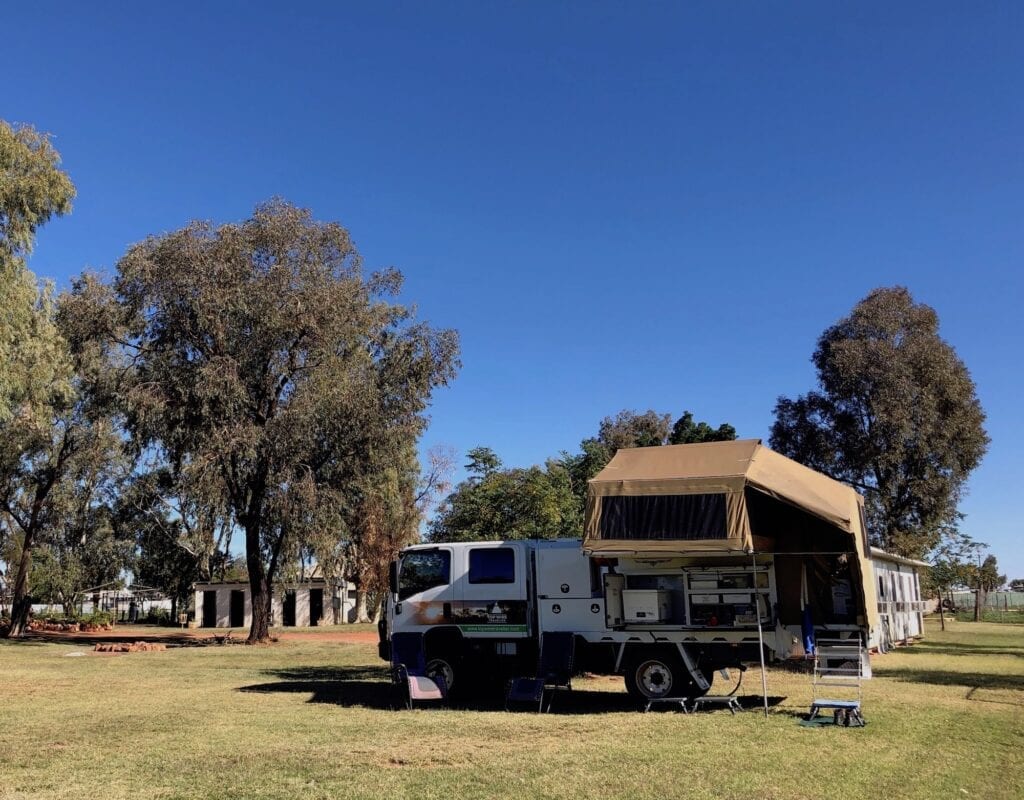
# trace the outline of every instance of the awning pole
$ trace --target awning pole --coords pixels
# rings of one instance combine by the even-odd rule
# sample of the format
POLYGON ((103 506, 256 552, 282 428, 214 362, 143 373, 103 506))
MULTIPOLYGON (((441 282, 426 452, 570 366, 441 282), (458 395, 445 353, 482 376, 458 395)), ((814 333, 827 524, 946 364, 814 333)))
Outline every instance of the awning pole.
MULTIPOLYGON (((755 609, 757 620, 762 686, 765 718, 768 718, 768 706, 767 683, 765 662, 763 633, 761 621, 761 606, 760 602, 755 602, 755 609)), ((756 554, 751 550, 752 562, 756 575, 756 554)), ((757 595, 758 600, 762 597, 761 593, 758 590, 757 595)), ((758 588, 755 581, 755 591, 758 588)))

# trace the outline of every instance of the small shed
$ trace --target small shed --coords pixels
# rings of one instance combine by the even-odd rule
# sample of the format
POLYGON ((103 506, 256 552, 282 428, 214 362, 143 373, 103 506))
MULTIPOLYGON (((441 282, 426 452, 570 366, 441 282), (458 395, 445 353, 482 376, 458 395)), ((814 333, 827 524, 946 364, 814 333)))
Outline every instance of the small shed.
POLYGON ((870 644, 883 652, 899 644, 905 644, 924 635, 923 616, 926 611, 927 602, 921 598, 920 579, 921 571, 930 567, 925 562, 890 554, 878 548, 872 547, 870 553, 876 587, 880 623, 870 644))
MULTIPOLYGON (((319 577, 309 580, 278 585, 274 587, 271 605, 271 625, 289 627, 325 626, 355 622, 354 583, 329 582, 319 577)), ((251 624, 251 607, 250 588, 247 580, 215 583, 196 583, 194 589, 195 593, 196 625, 206 628, 248 628, 251 624)))

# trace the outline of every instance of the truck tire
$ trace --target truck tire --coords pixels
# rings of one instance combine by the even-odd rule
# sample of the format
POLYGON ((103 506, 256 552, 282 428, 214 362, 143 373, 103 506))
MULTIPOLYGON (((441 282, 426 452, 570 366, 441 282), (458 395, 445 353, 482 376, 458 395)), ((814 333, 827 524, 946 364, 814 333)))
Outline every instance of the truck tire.
MULTIPOLYGON (((708 689, 701 689, 691 676, 681 658, 675 652, 661 650, 636 655, 631 658, 625 670, 625 684, 627 692, 635 697, 647 700, 669 697, 697 697, 706 693, 708 689)), ((704 673, 709 682, 708 674, 704 673)))
POLYGON ((439 676, 444 679, 448 693, 452 692, 456 684, 457 677, 456 664, 456 660, 448 654, 442 654, 428 659, 425 666, 425 671, 428 677, 432 677, 439 676))

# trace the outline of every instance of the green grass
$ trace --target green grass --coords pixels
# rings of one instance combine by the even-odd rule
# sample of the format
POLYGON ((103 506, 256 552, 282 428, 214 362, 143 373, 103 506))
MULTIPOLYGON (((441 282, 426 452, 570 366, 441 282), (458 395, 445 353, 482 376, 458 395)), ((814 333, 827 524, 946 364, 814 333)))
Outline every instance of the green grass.
MULTIPOLYGON (((1024 624, 1024 608, 1018 606, 1005 609, 988 607, 982 609, 982 620, 986 622, 1020 624, 1024 624)), ((973 609, 962 609, 955 614, 958 621, 973 621, 974 617, 974 613, 973 609)))
MULTIPOLYGON (((637 714, 614 679, 577 680, 572 697, 558 697, 552 715, 474 709, 391 711, 385 670, 371 646, 293 640, 266 647, 194 647, 128 655, 65 657, 82 646, 29 642, 0 644, 0 798, 347 798, 709 798, 1019 798, 1024 796, 1024 626, 948 623, 945 634, 932 625, 921 643, 872 660, 876 677, 865 684, 866 729, 800 727, 811 698, 808 676, 776 668, 767 677, 774 704, 767 720, 761 713, 637 714)), ((742 689, 752 694, 760 690, 759 672, 751 669, 742 689)))

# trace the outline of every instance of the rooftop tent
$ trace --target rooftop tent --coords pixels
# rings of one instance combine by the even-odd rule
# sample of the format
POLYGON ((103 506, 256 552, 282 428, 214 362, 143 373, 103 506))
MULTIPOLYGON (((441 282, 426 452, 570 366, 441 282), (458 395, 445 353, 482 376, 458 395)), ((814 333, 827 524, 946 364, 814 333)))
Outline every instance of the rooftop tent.
POLYGON ((687 556, 752 553, 851 555, 869 619, 876 608, 860 496, 851 488, 764 447, 757 439, 619 450, 606 467, 589 482, 583 550, 592 555, 687 556))

